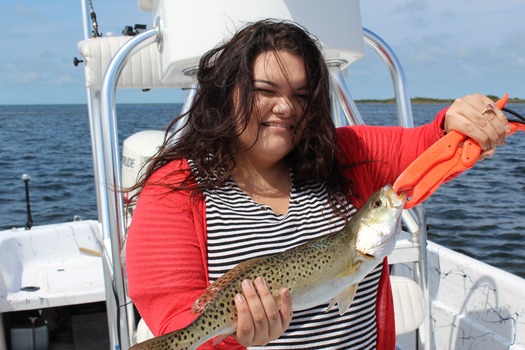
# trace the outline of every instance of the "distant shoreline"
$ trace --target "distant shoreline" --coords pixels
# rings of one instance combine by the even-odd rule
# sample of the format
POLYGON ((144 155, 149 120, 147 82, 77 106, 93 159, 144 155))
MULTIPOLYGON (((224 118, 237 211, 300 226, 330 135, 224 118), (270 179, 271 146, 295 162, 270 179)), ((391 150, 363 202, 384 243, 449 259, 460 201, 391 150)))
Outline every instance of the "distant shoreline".
MULTIPOLYGON (((414 97, 410 99, 412 104, 451 104, 455 99, 444 99, 421 97, 414 97)), ((4 104, 0 103, 0 106, 53 106, 57 106, 61 105, 68 106, 81 105, 85 105, 85 102, 80 102, 78 103, 57 103, 17 104, 4 104)), ((388 104, 394 104, 395 102, 394 98, 390 98, 388 99, 359 99, 353 100, 357 103, 365 103, 388 104)), ((184 102, 148 102, 144 103, 136 102, 118 102, 117 105, 142 104, 178 104, 182 105, 184 102)), ((509 98, 508 104, 517 103, 525 104, 525 99, 519 98, 509 98)), ((493 95, 487 95, 492 101, 497 101, 500 97, 493 95)))
MULTIPOLYGON (((433 104, 448 103, 446 104, 452 103, 455 99, 442 99, 419 97, 411 98, 411 104, 433 104)), ((365 103, 392 104, 396 102, 393 97, 388 99, 358 99, 354 101, 357 103, 365 103)), ((508 103, 525 103, 525 99, 517 98, 509 98, 508 103)), ((492 95, 488 95, 488 97, 495 101, 499 99, 500 97, 492 95)))

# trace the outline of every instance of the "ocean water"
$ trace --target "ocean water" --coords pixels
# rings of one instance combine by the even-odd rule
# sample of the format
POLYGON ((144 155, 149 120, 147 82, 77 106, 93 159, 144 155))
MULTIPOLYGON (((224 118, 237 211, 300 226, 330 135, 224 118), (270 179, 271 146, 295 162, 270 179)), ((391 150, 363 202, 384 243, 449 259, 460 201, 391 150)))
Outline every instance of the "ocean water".
MULTIPOLYGON (((73 220, 76 215, 84 219, 97 219, 87 107, 83 105, 32 105, 27 106, 0 106, 0 224, 0 230, 24 226, 26 221, 25 189, 22 174, 30 175, 30 190, 32 217, 35 226, 73 220)), ((525 133, 517 133, 509 137, 505 146, 498 149, 495 156, 478 164, 458 178, 442 186, 424 205, 428 218, 429 239, 443 245, 525 278, 525 133)), ((148 129, 163 130, 180 109, 179 104, 117 105, 120 142, 137 131, 148 129)), ((360 110, 368 124, 396 124, 395 106, 380 104, 358 104, 360 110)), ((419 125, 431 120, 437 112, 446 105, 437 104, 413 105, 415 125, 419 125)), ((525 115, 525 104, 509 104, 510 108, 525 115)))

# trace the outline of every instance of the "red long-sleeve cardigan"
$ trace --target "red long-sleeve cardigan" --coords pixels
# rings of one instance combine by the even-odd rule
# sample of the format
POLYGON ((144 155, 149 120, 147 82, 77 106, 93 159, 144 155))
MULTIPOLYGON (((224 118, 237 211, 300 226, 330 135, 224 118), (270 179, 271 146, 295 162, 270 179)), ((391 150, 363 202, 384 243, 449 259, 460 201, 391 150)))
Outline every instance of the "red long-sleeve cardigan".
MULTIPOLYGON (((206 218, 205 202, 201 196, 193 200, 188 193, 183 191, 171 191, 161 184, 178 183, 187 174, 188 166, 185 160, 171 162, 156 171, 143 189, 134 212, 126 244, 126 266, 130 297, 153 334, 162 335, 188 325, 195 317, 189 311, 193 303, 208 286, 206 218)), ((443 123, 446 110, 442 110, 433 122, 416 128, 359 126, 338 128, 338 139, 344 154, 341 160, 343 164, 354 165, 346 168, 345 174, 352 182, 354 195, 350 199, 357 208, 361 207, 369 196, 387 183, 392 184, 400 173, 422 152, 444 134, 443 123)), ((387 264, 385 260, 378 288, 376 308, 377 330, 377 349, 395 349, 395 332, 393 304, 387 264)), ((214 348, 219 349, 243 349, 233 338, 229 337, 214 348)), ((213 345, 209 342, 199 349, 211 349, 213 345)))

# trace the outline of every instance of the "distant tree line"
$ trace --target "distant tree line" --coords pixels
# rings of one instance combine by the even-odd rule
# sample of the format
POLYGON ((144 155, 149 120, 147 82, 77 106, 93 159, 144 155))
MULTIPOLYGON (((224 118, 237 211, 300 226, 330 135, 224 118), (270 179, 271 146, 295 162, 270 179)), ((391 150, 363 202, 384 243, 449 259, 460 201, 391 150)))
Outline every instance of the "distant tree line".
MULTIPOLYGON (((452 103, 455 99, 441 99, 421 97, 414 97, 410 99, 412 104, 422 104, 429 103, 427 104, 436 103, 452 103)), ((391 103, 395 103, 395 99, 393 97, 388 99, 359 99, 355 101, 358 103, 383 103, 387 104, 391 103)), ((513 98, 509 98, 508 103, 525 103, 525 99, 515 97, 513 98)), ((495 101, 499 100, 501 98, 498 96, 490 94, 486 96, 495 101)))

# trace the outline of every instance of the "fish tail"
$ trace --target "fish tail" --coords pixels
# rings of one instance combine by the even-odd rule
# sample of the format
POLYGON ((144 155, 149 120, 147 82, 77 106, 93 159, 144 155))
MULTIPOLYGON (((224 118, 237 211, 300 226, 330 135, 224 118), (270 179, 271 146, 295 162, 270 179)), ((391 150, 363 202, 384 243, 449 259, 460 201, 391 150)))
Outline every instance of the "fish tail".
POLYGON ((186 327, 161 336, 150 339, 135 345, 128 350, 195 350, 202 344, 211 339, 222 334, 230 334, 235 330, 231 327, 225 327, 216 323, 209 322, 209 318, 203 315, 201 315, 186 327))

